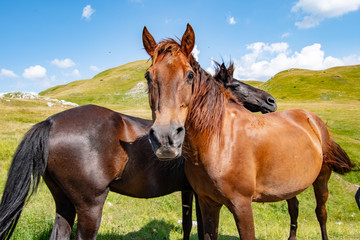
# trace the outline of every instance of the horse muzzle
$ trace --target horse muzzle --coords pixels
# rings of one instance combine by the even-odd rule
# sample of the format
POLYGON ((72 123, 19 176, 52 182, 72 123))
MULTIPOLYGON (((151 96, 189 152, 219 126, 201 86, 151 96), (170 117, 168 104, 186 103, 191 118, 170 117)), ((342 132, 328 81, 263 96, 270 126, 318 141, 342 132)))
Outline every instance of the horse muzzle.
POLYGON ((277 109, 277 104, 275 98, 274 99, 271 95, 270 97, 267 97, 265 102, 261 107, 261 111, 262 113, 275 112, 277 109))
POLYGON ((153 126, 150 130, 149 135, 149 139, 153 150, 156 156, 162 161, 168 161, 180 157, 182 152, 182 145, 184 140, 185 134, 185 130, 183 126, 177 125, 171 125, 169 126, 153 126))

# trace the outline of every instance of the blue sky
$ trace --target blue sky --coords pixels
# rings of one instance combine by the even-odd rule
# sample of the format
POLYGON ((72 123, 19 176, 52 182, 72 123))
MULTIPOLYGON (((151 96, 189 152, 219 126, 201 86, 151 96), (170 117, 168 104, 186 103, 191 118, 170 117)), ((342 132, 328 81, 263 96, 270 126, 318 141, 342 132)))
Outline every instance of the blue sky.
POLYGON ((70 0, 46 1, 0 0, 0 92, 19 91, 31 91, 38 92, 52 86, 63 84, 76 80, 90 78, 102 71, 128 62, 149 58, 143 48, 141 34, 145 25, 157 41, 167 37, 181 37, 188 22, 193 26, 196 36, 196 48, 195 52, 202 67, 212 73, 212 59, 219 61, 232 59, 236 66, 235 77, 245 80, 258 80, 265 81, 278 72, 290 68, 323 69, 334 66, 360 64, 360 31, 358 30, 360 22, 360 0, 286 0, 270 1, 264 0, 242 1, 202 1, 196 0, 186 1, 127 0, 77 1, 70 0))

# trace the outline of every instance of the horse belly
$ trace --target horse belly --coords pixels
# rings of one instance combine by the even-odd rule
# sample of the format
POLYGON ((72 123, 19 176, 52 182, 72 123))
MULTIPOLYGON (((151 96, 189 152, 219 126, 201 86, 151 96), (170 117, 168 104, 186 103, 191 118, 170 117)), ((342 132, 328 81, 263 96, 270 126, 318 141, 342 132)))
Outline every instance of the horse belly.
POLYGON ((322 152, 319 152, 318 146, 313 144, 305 138, 298 145, 296 140, 292 141, 283 142, 279 144, 275 151, 269 152, 264 156, 260 157, 258 162, 256 182, 256 190, 252 201, 263 202, 267 202, 278 201, 291 198, 308 188, 316 179, 320 172, 323 160, 322 157, 322 152))

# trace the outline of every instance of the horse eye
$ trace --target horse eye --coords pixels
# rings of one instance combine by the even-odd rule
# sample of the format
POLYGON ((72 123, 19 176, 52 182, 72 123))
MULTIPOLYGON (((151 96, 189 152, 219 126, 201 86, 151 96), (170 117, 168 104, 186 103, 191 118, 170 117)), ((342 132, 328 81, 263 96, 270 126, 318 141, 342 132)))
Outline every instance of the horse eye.
POLYGON ((152 80, 150 74, 150 72, 148 71, 145 73, 145 77, 148 82, 151 82, 152 80))
POLYGON ((194 72, 190 71, 188 71, 187 78, 186 79, 189 84, 192 84, 194 77, 194 72))
POLYGON ((237 84, 235 84, 234 87, 236 89, 241 89, 241 85, 237 84))

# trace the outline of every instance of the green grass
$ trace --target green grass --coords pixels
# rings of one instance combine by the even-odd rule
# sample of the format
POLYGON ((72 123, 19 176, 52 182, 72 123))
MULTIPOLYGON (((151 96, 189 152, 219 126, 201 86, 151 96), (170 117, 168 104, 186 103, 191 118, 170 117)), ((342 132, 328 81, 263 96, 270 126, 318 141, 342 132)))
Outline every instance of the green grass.
MULTIPOLYGON (((138 199, 110 193, 106 202, 98 239, 182 239, 182 226, 176 222, 181 219, 181 200, 179 192, 164 197, 153 199, 138 199)), ((62 107, 50 108, 44 103, 35 101, 33 106, 30 100, 12 100, 15 102, 1 102, 0 107, 4 113, 0 116, 1 126, 0 134, 1 158, 0 176, 1 190, 5 183, 7 170, 13 153, 26 130, 30 128, 32 124, 42 120, 54 113, 66 109, 62 107), (17 120, 11 120, 15 115, 17 120)), ((356 227, 360 220, 360 214, 353 199, 356 188, 352 183, 359 183, 359 174, 352 173, 343 177, 333 173, 329 184, 330 194, 327 205, 328 213, 328 231, 331 239, 357 239, 360 233, 360 229, 356 227)), ((279 109, 294 108, 305 108, 313 111, 320 115, 328 124, 335 138, 347 151, 355 161, 359 162, 360 146, 359 142, 360 120, 358 116, 360 105, 351 104, 307 103, 280 103, 279 109)), ((13 239, 48 239, 51 230, 55 213, 54 202, 46 186, 42 183, 38 192, 25 208, 14 234, 13 239)), ((277 203, 253 203, 257 239, 286 239, 289 231, 289 218, 285 201, 277 203)), ((314 211, 315 207, 315 200, 311 187, 299 196, 300 205, 299 226, 298 233, 299 239, 320 239, 320 231, 314 211)), ((227 209, 222 208, 219 229, 219 239, 237 239, 237 231, 231 214, 227 209)), ((196 239, 196 228, 193 228, 192 239, 196 239)), ((133 115, 139 113, 138 109, 132 113, 127 112, 133 115)), ((148 115, 145 110, 139 115, 148 115)))
MULTIPOLYGON (((110 193, 104 206, 104 210, 98 239, 182 239, 182 228, 178 222, 181 218, 181 200, 180 193, 175 193, 164 197, 152 199, 138 199, 110 193)), ((278 101, 279 110, 293 108, 303 108, 315 112, 326 122, 334 138, 347 152, 354 162, 360 163, 360 103, 357 99, 357 86, 351 86, 355 93, 347 93, 348 89, 342 90, 343 98, 320 99, 322 90, 312 94, 306 88, 311 88, 309 80, 306 84, 301 85, 300 75, 294 75, 298 82, 297 88, 293 88, 292 82, 286 86, 286 81, 277 83, 280 91, 272 81, 277 81, 278 76, 259 87, 268 87, 275 97, 286 96, 278 101), (300 101, 300 96, 295 92, 304 87, 304 100, 300 101)), ((148 63, 144 61, 139 61, 108 70, 96 76, 92 79, 77 81, 63 86, 59 86, 46 90, 41 94, 47 97, 62 99, 83 104, 94 103, 135 116, 150 118, 151 114, 148 107, 147 98, 140 94, 139 98, 131 99, 128 95, 122 96, 136 85, 139 81, 143 81, 143 74, 148 63), (125 71, 130 76, 139 76, 130 81, 121 78, 125 71), (120 94, 117 98, 112 96, 116 92, 120 94), (101 88, 107 86, 106 90, 101 88)), ((24 133, 34 124, 45 119, 51 115, 69 108, 59 105, 49 108, 44 100, 25 100, 0 98, 1 113, 0 118, 0 191, 3 191, 12 156, 24 133)), ((360 231, 358 225, 360 221, 360 213, 355 203, 354 198, 356 187, 360 182, 360 173, 351 173, 343 176, 333 173, 330 179, 329 186, 330 193, 327 205, 328 213, 328 222, 327 226, 330 239, 359 239, 360 231)), ((48 239, 51 231, 55 213, 54 202, 46 185, 42 182, 38 191, 25 208, 20 219, 12 239, 48 239)), ((275 203, 253 203, 256 234, 257 239, 287 239, 289 231, 289 220, 286 201, 275 203)), ((298 239, 321 239, 320 231, 315 214, 315 198, 311 187, 298 196, 300 203, 300 207, 298 235, 298 239)), ((219 239, 231 240, 239 238, 232 215, 227 209, 222 208, 219 227, 219 239)), ((346 81, 355 83, 359 80, 357 73, 340 68, 342 76, 356 78, 346 81)), ((197 239, 195 226, 192 232, 192 239, 197 239)), ((317 82, 312 82, 316 90, 319 86, 317 82)), ((337 69, 324 70, 330 74, 337 69)), ((312 81, 316 81, 309 75, 312 81)))
POLYGON ((270 80, 259 86, 263 89, 270 92, 278 100, 283 100, 287 102, 298 102, 327 101, 329 102, 334 101, 344 103, 351 101, 360 102, 360 65, 355 65, 353 66, 337 67, 319 71, 306 70, 302 69, 291 69, 283 71, 277 74, 270 80))

